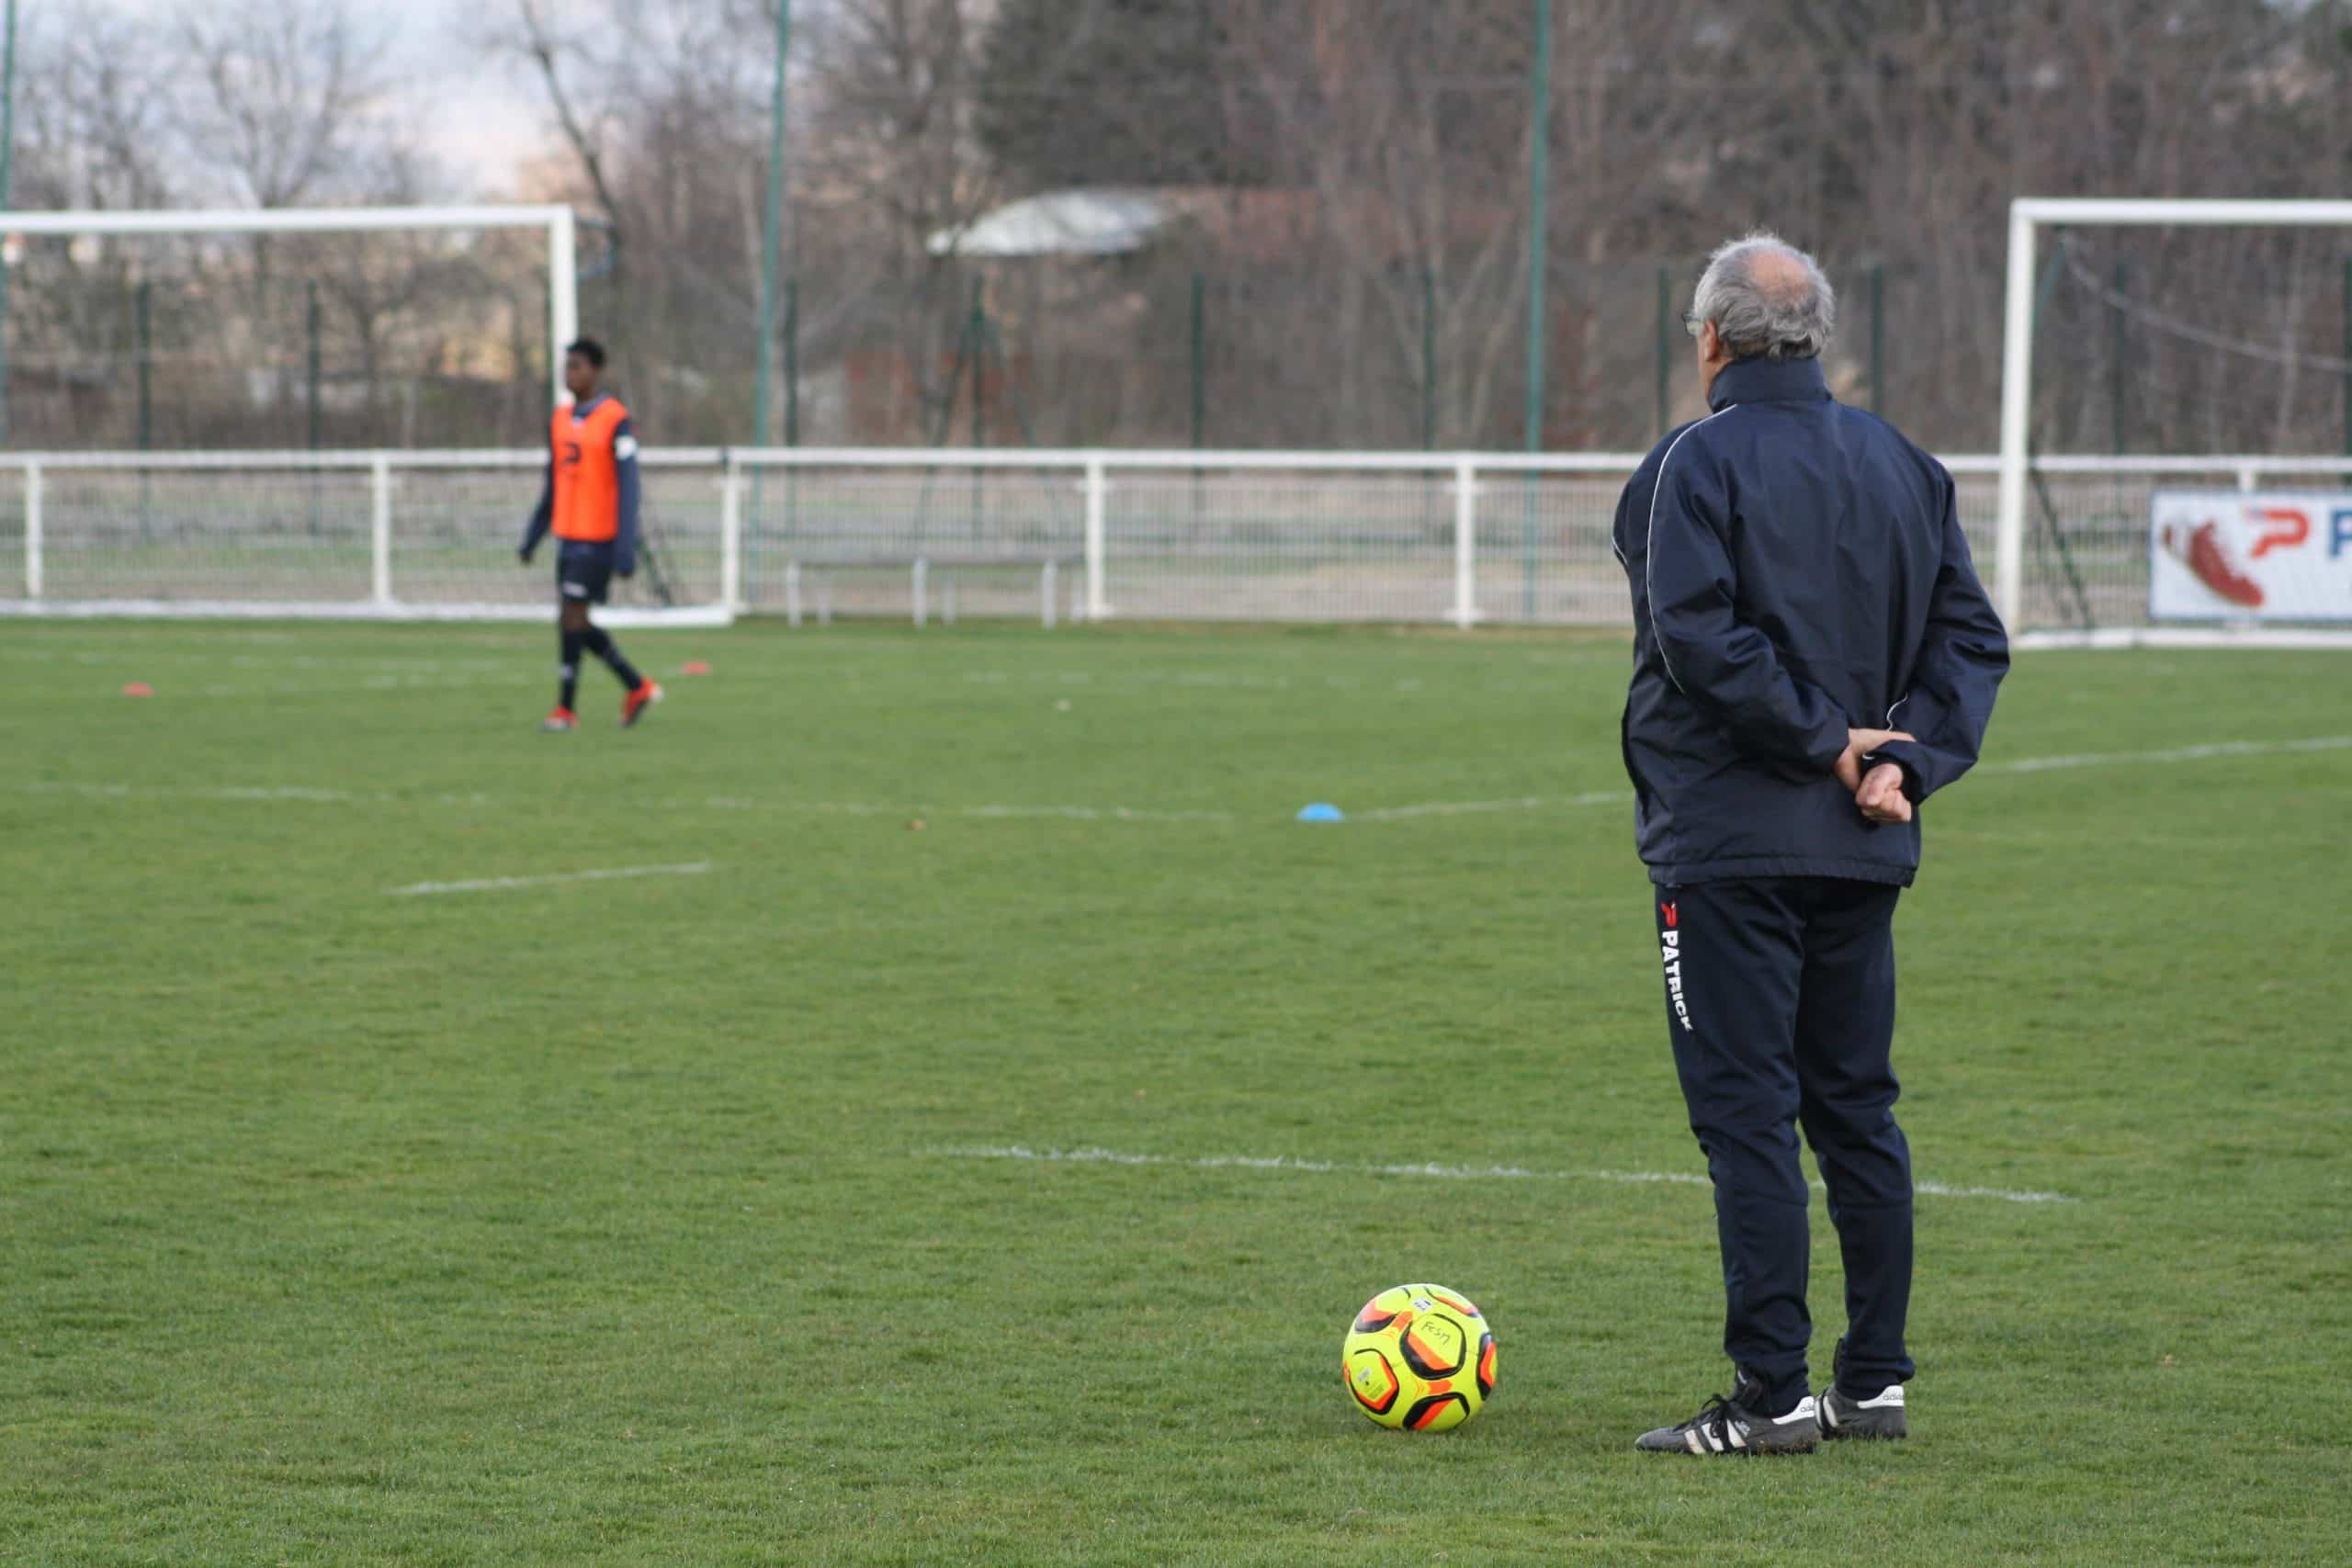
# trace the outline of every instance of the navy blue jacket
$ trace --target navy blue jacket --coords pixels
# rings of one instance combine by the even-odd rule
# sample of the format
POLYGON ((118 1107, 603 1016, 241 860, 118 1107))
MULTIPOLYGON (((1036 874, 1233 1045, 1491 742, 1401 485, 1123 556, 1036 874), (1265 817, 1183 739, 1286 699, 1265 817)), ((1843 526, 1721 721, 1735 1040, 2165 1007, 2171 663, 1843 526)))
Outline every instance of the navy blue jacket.
POLYGON ((1711 389, 1712 414, 1670 433, 1640 466, 1618 503, 1613 539, 1630 580, 1635 632, 1634 674, 1623 722, 1623 760, 1635 789, 1638 848, 1655 880, 1667 885, 1766 876, 1830 876, 1908 886, 1920 860, 1919 825, 1871 825, 1833 774, 1850 727, 1908 729, 1918 740, 1889 743, 1871 760, 1899 762, 1915 803, 1960 777, 1976 760, 2007 660, 2007 636, 1973 570, 1949 471, 1876 417, 1831 400, 1817 361, 1755 358, 1724 367, 1711 389))

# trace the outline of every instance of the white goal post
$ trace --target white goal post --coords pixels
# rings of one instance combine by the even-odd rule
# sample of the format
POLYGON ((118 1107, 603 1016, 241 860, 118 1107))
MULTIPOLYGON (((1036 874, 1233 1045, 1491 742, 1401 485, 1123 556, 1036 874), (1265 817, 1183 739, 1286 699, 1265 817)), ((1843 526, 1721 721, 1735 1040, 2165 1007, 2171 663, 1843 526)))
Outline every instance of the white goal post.
MULTIPOLYGON (((2013 628, 2025 624, 2024 567, 2034 348, 2037 238, 2041 229, 2069 226, 2331 227, 2352 229, 2352 199, 2278 200, 2024 197, 2011 203, 2007 246, 1994 596, 1997 609, 2013 628)), ((2352 631, 2245 627, 2149 626, 2095 633, 2035 633, 2032 637, 2047 645, 2114 646, 2124 641, 2142 646, 2248 646, 2352 647, 2352 631)), ((2278 468, 2314 472, 2346 470, 2352 461, 2288 461, 2278 468)))
POLYGON ((540 229, 546 232, 548 267, 549 363, 553 405, 571 400, 563 381, 561 347, 578 336, 575 216, 568 204, 406 207, 0 211, 0 234, 62 237, 123 235, 163 237, 203 234, 340 233, 398 231, 475 231, 497 229, 540 229))
MULTIPOLYGON (((514 570, 513 553, 547 457, 544 450, 309 450, 287 451, 0 451, 0 531, 23 551, 22 599, 0 586, 0 614, 412 619, 503 619, 547 614, 552 550, 529 575, 514 570)), ((548 406, 567 405, 562 346, 580 336, 576 214, 563 203, 253 209, 0 211, 0 236, 79 239, 537 231, 545 236, 548 406)), ((708 452, 675 450, 644 455, 646 507, 668 524, 638 583, 621 590, 611 624, 722 624, 732 618, 735 507, 708 452)))

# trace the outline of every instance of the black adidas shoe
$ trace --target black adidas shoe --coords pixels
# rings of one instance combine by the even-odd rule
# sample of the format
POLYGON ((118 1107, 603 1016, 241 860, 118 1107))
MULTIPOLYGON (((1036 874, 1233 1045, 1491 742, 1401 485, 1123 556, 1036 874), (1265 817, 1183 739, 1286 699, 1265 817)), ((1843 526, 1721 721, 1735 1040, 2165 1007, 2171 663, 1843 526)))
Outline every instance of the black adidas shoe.
POLYGON ((1841 1337, 1837 1344, 1834 1364, 1836 1377, 1818 1400, 1820 1434, 1825 1438, 1902 1439, 1909 1436, 1904 1387, 1900 1382, 1889 1384, 1873 1394, 1859 1397, 1841 1391, 1837 1384, 1845 1376, 1846 1341, 1841 1337))
POLYGON ((1763 1391, 1742 1372, 1730 1396, 1713 1395, 1694 1416, 1679 1425, 1651 1430, 1635 1441, 1640 1451, 1681 1453, 1702 1456, 1812 1452, 1822 1434, 1815 1399, 1809 1395, 1783 1416, 1767 1416, 1757 1414, 1752 1405, 1763 1391))
POLYGON ((1841 1393, 1834 1384, 1818 1398, 1819 1436, 1826 1439, 1859 1438, 1876 1439, 1901 1439, 1908 1437, 1904 1388, 1901 1383, 1892 1384, 1870 1398, 1857 1399, 1841 1393))

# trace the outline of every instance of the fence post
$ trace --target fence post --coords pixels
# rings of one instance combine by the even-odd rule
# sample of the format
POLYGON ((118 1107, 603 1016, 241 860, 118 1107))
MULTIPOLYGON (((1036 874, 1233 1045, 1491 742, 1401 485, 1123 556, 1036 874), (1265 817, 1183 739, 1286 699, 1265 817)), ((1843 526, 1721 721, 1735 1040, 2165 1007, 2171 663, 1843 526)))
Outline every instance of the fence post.
POLYGON ((1889 405, 1884 388, 1884 351, 1883 317, 1884 265, 1879 262, 1871 267, 1870 275, 1870 378, 1871 412, 1885 418, 1889 405))
MULTIPOLYGON (((985 297, 986 276, 982 274, 973 278, 970 324, 972 410, 971 414, 971 444, 976 451, 988 446, 985 419, 985 348, 989 325, 985 297)), ((976 466, 972 470, 971 537, 976 546, 982 536, 985 510, 985 468, 976 466)))
POLYGON ((788 626, 796 630, 801 626, 803 616, 801 568, 797 559, 787 559, 785 570, 785 590, 788 626))
POLYGON ((1206 288, 1204 275, 1195 271, 1191 281, 1190 347, 1190 410, 1191 445, 1197 451, 1205 446, 1205 413, 1206 288))
POLYGON ((1656 300, 1655 434, 1660 439, 1670 426, 1671 402, 1672 323, 1671 278, 1668 267, 1662 263, 1656 267, 1656 300))
POLYGON ((1086 620, 1099 623, 1110 614, 1105 598, 1106 516, 1108 482, 1105 464, 1099 456, 1087 460, 1084 483, 1085 495, 1084 529, 1086 620))
POLYGON ((720 524, 721 539, 720 592, 722 605, 730 613, 740 613, 744 607, 741 601, 741 479, 740 460, 730 452, 726 456, 720 481, 722 489, 720 524))
POLYGON ((2127 264, 2120 259, 2115 263, 2113 276, 2114 300, 2110 310, 2111 339, 2109 372, 2110 433, 2110 451, 2119 456, 2128 451, 2126 405, 2128 392, 2126 368, 2129 322, 2124 302, 2128 297, 2129 273, 2127 264))
MULTIPOLYGON (((152 340, 152 280, 142 278, 134 288, 134 357, 136 376, 136 434, 138 448, 143 452, 153 449, 152 388, 153 348, 152 340)), ((142 540, 151 536, 153 522, 153 476, 144 467, 140 470, 140 528, 142 540)), ((313 481, 314 513, 316 485, 313 481)))
POLYGON ((389 607, 392 603, 390 545, 391 521, 390 469, 388 456, 379 452, 371 461, 371 574, 373 601, 379 607, 389 607))
MULTIPOLYGON (((306 281, 306 389, 307 445, 312 452, 322 446, 322 319, 317 279, 312 278, 306 281)), ((142 310, 141 329, 141 403, 143 426, 145 401, 145 321, 142 310)))
POLYGON ((136 429, 138 447, 143 451, 153 448, 152 398, 152 280, 142 278, 134 288, 134 358, 136 376, 136 429))
POLYGON ((28 463, 24 469, 26 489, 25 581, 28 597, 37 601, 44 596, 43 475, 40 463, 28 463))
POLYGON ((1421 443, 1423 451, 1434 450, 1437 424, 1437 324, 1436 285, 1433 267, 1425 265, 1421 273, 1421 443))
POLYGON ((1454 482, 1454 598, 1452 619, 1458 627, 1468 630, 1477 620, 1476 575, 1476 481, 1474 462, 1465 457, 1456 462, 1454 482))
POLYGON ((918 556, 913 560, 911 571, 912 624, 920 630, 927 625, 927 605, 926 602, 928 562, 925 558, 918 556))
POLYGON ((785 442, 789 447, 800 445, 799 355, 799 294, 797 278, 797 275, 785 280, 785 384, 786 404, 785 442))
POLYGON ((1049 557, 1043 564, 1041 573, 1041 625, 1044 629, 1054 629, 1056 626, 1057 562, 1049 557))

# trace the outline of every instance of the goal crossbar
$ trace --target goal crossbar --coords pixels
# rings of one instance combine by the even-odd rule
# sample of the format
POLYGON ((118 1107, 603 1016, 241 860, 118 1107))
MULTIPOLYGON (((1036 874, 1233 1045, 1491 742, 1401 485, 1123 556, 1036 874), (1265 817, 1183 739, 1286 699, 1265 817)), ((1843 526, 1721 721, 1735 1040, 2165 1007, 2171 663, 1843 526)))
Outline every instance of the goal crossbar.
POLYGON ((2004 619, 2016 627, 2023 619, 2023 565, 2032 378, 2036 248, 2040 229, 2063 226, 2352 227, 2352 199, 2305 200, 2019 197, 2011 202, 2007 245, 1996 525, 1997 534, 1995 602, 2004 619))
POLYGON ((551 395, 557 406, 571 400, 563 381, 561 347, 578 337, 575 214, 562 203, 346 208, 17 210, 0 211, 0 234, 49 236, 359 232, 400 231, 474 231, 496 229, 541 229, 547 233, 551 395))

